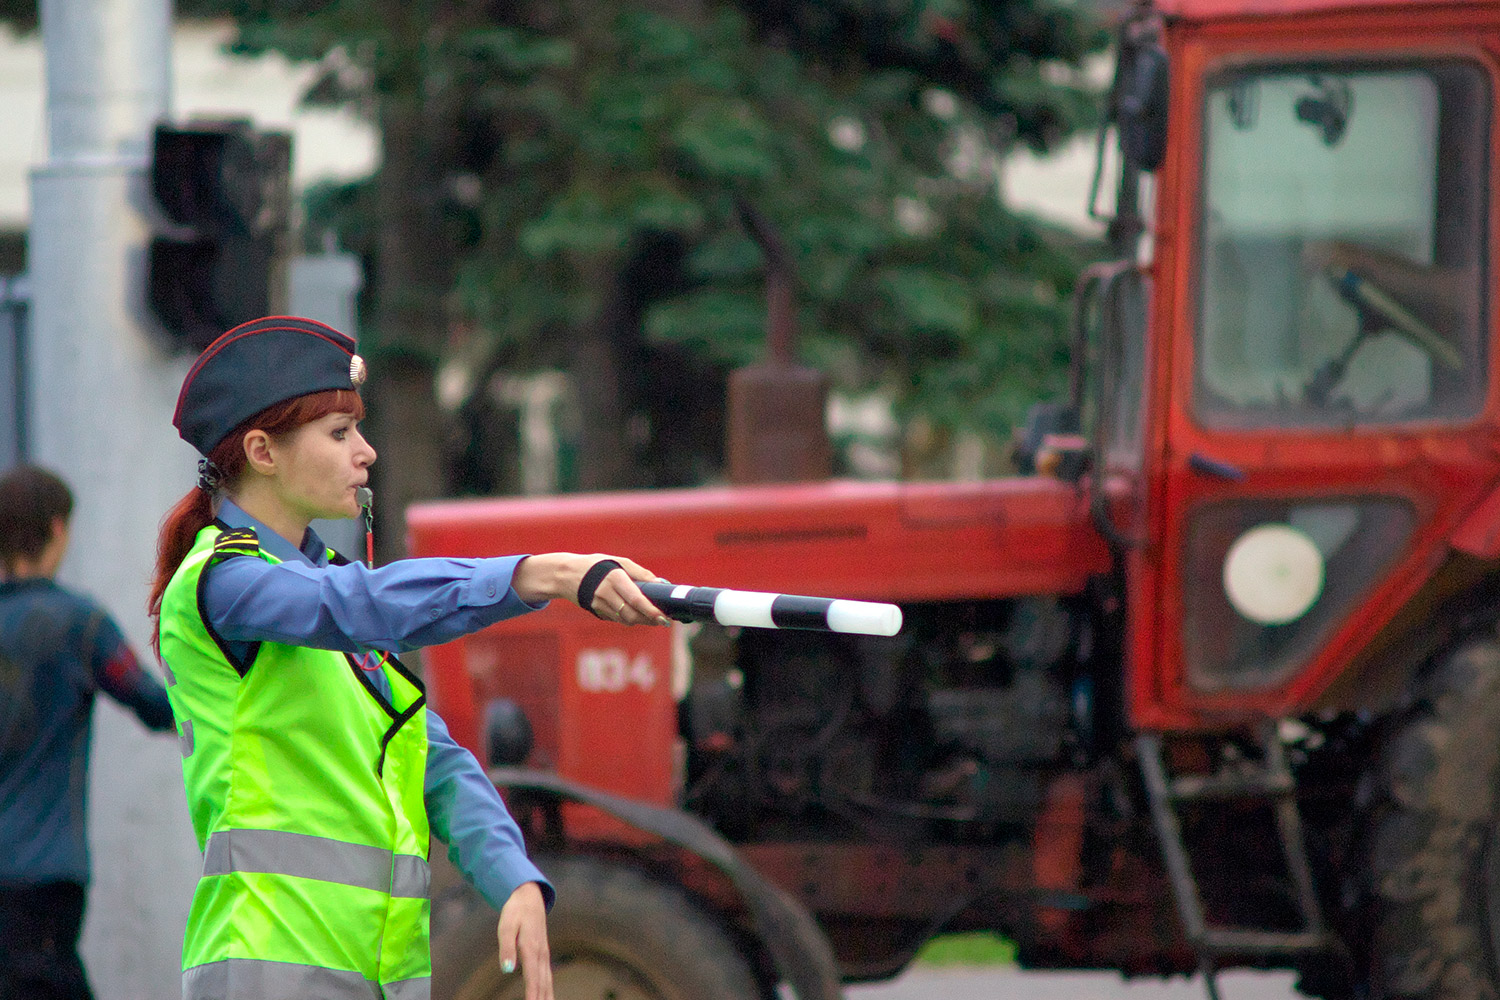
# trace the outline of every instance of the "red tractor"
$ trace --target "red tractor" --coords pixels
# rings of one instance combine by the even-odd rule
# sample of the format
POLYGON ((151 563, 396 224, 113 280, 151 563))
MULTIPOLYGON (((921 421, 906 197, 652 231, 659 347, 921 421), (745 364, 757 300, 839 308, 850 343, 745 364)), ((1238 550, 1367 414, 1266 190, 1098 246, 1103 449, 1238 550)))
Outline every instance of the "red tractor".
MULTIPOLYGON (((1494 998, 1500 990, 1500 372, 1494 269, 1500 1, 1476 0, 1161 0, 1132 8, 1122 21, 1110 109, 1119 179, 1110 236, 1119 260, 1089 269, 1079 283, 1070 399, 1036 406, 1016 448, 1021 475, 975 483, 870 483, 828 480, 624 494, 429 503, 409 510, 410 549, 416 555, 621 551, 675 583, 897 602, 906 624, 895 638, 699 625, 627 630, 560 606, 429 652, 428 689, 456 736, 486 759, 560 891, 551 929, 560 996, 710 1000, 837 997, 840 982, 893 977, 934 933, 989 928, 1014 941, 1023 967, 1175 974, 1234 966, 1298 969, 1303 991, 1330 997, 1494 998)), ((434 900, 438 996, 515 996, 495 967, 492 915, 459 885, 434 900)))

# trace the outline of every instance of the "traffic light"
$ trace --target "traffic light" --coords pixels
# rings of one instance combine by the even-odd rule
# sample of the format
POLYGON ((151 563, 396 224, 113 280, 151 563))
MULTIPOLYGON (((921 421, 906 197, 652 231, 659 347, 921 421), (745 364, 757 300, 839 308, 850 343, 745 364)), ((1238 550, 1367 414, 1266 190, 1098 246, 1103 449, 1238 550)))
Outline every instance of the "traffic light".
POLYGON ((291 138, 283 132, 256 132, 246 120, 160 126, 155 129, 151 177, 153 194, 166 223, 150 244, 147 265, 147 302, 175 342, 198 352, 231 326, 269 313, 282 297, 284 248, 289 218, 291 138))

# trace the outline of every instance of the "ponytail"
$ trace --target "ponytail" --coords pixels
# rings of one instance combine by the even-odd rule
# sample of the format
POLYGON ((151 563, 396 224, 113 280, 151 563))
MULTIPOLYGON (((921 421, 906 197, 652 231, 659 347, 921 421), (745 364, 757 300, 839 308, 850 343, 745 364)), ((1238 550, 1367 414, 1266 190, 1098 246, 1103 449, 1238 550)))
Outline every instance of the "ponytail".
MULTIPOLYGON (((238 482, 248 463, 242 445, 245 432, 258 427, 273 437, 280 437, 307 423, 334 412, 353 413, 358 420, 364 416, 363 402, 353 390, 326 390, 277 403, 246 420, 212 449, 208 458, 219 471, 222 488, 231 488, 238 482)), ((159 658, 159 620, 164 593, 180 565, 194 545, 200 531, 214 520, 216 513, 213 493, 195 486, 164 517, 159 534, 157 560, 148 606, 150 616, 157 627, 153 628, 152 645, 159 658)))
MULTIPOLYGON (((199 531, 213 521, 212 497, 206 490, 195 487, 182 498, 165 516, 160 530, 155 576, 147 608, 153 620, 159 617, 161 601, 167 585, 179 565, 191 549, 199 531)), ((153 646, 157 640, 153 634, 153 646)))
MULTIPOLYGON (((181 563, 193 546, 200 531, 214 520, 216 515, 213 492, 196 485, 164 517, 159 533, 157 559, 152 587, 148 601, 148 611, 154 623, 158 624, 164 592, 181 563)), ((212 450, 209 459, 220 471, 222 483, 227 486, 238 479, 247 462, 241 445, 244 430, 238 429, 229 435, 212 450)), ((152 646, 159 656, 159 626, 152 631, 152 646)))

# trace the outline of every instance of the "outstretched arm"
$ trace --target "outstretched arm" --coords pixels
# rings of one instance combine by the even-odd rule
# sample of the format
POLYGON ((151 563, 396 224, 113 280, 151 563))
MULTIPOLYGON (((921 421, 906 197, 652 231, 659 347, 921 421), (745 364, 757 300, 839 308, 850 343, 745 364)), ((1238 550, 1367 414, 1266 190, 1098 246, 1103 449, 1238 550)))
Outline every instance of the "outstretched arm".
MULTIPOLYGON (((351 652, 374 648, 396 653, 445 642, 543 606, 553 598, 576 600, 579 580, 602 556, 550 553, 485 559, 416 558, 400 560, 372 570, 358 563, 321 567, 290 561, 274 564, 246 556, 222 560, 204 571, 203 605, 210 623, 223 638, 232 642, 271 641, 351 652)), ((592 609, 613 622, 666 624, 666 620, 631 581, 656 578, 629 560, 615 557, 624 568, 610 573, 596 590, 592 609)))

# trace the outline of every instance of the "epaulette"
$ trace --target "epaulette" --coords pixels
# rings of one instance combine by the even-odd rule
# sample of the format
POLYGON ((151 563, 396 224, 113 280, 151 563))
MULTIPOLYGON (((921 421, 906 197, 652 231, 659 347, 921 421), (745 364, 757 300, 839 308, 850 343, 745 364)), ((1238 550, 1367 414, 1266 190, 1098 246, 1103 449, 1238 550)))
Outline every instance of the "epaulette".
POLYGON ((237 556, 259 556, 260 548, 256 532, 250 528, 240 528, 223 531, 214 541, 213 556, 215 560, 237 556))

